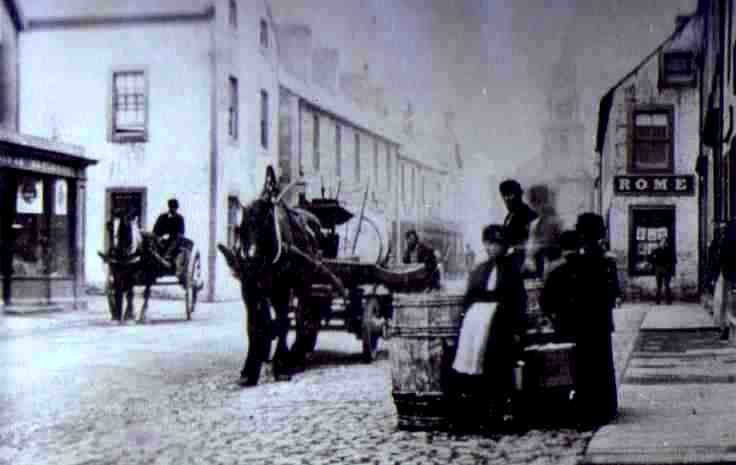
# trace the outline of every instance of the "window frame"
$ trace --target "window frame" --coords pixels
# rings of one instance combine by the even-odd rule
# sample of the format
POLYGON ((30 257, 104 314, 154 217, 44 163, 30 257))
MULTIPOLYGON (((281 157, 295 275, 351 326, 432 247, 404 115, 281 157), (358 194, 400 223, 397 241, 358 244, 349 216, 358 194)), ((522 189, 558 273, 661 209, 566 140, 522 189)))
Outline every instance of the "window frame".
POLYGON ((336 153, 335 168, 336 175, 339 179, 342 175, 342 125, 336 121, 335 126, 335 151, 336 153))
POLYGON ((261 18, 259 22, 259 40, 260 46, 263 50, 270 48, 269 31, 268 23, 265 18, 261 18))
POLYGON ((361 178, 361 163, 360 159, 361 153, 361 137, 360 133, 356 130, 354 134, 354 142, 355 148, 354 153, 355 157, 354 162, 354 173, 355 182, 360 182, 361 178))
POLYGON ((269 94, 267 90, 261 88, 260 93, 260 144, 262 148, 267 150, 269 147, 269 134, 270 130, 269 123, 269 114, 270 110, 269 105, 269 94))
POLYGON ((236 142, 239 138, 239 81, 236 76, 230 75, 228 78, 228 135, 231 142, 236 142))
POLYGON ((110 70, 108 82, 109 87, 108 118, 108 140, 114 143, 147 142, 150 136, 149 131, 150 94, 149 75, 148 67, 144 66, 126 66, 124 67, 117 67, 110 70), (142 129, 139 131, 122 131, 117 126, 116 93, 116 77, 123 74, 140 74, 143 79, 143 118, 142 129))
POLYGON ((238 15, 237 0, 229 0, 228 7, 228 19, 229 25, 233 31, 238 31, 238 15))
MULTIPOLYGON (((675 172, 674 147, 675 143, 674 110, 673 105, 651 104, 637 105, 629 112, 629 119, 628 156, 627 164, 628 172, 634 174, 671 174, 675 172), (637 161, 636 152, 637 142, 643 139, 636 135, 636 116, 640 114, 666 114, 668 132, 667 139, 669 146, 666 152, 668 158, 666 167, 658 168, 643 168, 637 165, 637 161)), ((645 140, 656 141, 656 139, 644 139, 645 140)))
POLYGON ((319 172, 321 163, 320 156, 320 120, 318 112, 313 112, 312 115, 313 130, 312 161, 312 167, 315 172, 319 172))
POLYGON ((670 51, 663 51, 659 57, 659 66, 660 70, 659 77, 659 88, 673 88, 694 87, 697 81, 697 70, 695 62, 695 56, 694 52, 686 50, 674 50, 670 51), (689 74, 683 74, 683 78, 673 81, 667 69, 667 58, 674 57, 684 58, 689 64, 689 74))

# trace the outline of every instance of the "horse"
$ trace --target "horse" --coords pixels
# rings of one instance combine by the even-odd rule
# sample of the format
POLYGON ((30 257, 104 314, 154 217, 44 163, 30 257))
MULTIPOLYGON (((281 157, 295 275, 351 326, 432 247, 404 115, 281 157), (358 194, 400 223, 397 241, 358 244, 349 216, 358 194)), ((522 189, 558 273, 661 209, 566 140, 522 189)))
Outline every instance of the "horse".
POLYGON ((107 253, 97 252, 108 266, 110 275, 108 285, 112 287, 113 296, 110 302, 112 319, 117 319, 122 323, 127 320, 134 319, 134 287, 141 284, 145 286, 143 296, 143 304, 137 320, 138 324, 145 322, 151 288, 160 273, 161 266, 155 258, 153 249, 155 238, 150 234, 139 230, 137 218, 130 215, 116 215, 107 225, 108 232, 110 239, 110 246, 107 253), (123 295, 126 301, 125 312, 122 311, 123 295))
MULTIPOLYGON (((262 366, 271 353, 272 340, 276 338, 277 344, 272 363, 275 380, 288 380, 292 378, 294 368, 312 347, 299 332, 290 351, 286 340, 290 324, 289 318, 290 302, 294 296, 301 302, 308 302, 311 285, 316 275, 326 277, 343 296, 347 294, 341 280, 320 262, 321 226, 318 219, 307 211, 287 207, 281 199, 276 183, 273 168, 269 166, 267 170, 266 181, 261 195, 246 205, 241 205, 242 219, 237 232, 238 245, 231 249, 221 244, 217 247, 224 256, 233 275, 240 281, 242 298, 247 315, 247 334, 249 342, 246 358, 237 383, 243 387, 255 386, 258 382, 262 366), (275 321, 271 318, 271 307, 274 311, 275 321)), ((308 305, 300 305, 297 311, 308 311, 308 305)))

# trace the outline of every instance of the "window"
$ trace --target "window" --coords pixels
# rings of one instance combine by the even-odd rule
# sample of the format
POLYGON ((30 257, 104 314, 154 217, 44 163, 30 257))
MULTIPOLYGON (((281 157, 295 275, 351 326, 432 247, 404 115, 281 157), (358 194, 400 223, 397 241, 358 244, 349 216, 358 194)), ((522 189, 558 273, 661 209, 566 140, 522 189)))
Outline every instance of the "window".
POLYGON ((269 35, 268 24, 265 19, 261 19, 260 22, 259 32, 260 44, 262 48, 269 48, 269 35))
POLYGON ((374 138, 373 143, 374 148, 373 159, 373 167, 372 176, 374 181, 373 184, 377 187, 379 183, 378 182, 379 166, 378 168, 379 148, 379 143, 378 139, 374 138))
POLYGON ((233 140, 237 140, 238 136, 238 82, 237 78, 231 76, 229 79, 228 104, 228 134, 233 140))
POLYGON ((227 216, 227 245, 230 249, 234 248, 238 241, 237 235, 240 219, 241 209, 239 200, 237 196, 228 196, 227 205, 228 205, 227 216))
POLYGON ((636 276, 654 275, 654 270, 650 261, 650 255, 662 239, 666 238, 670 239, 670 243, 676 248, 676 241, 674 236, 675 226, 675 207, 645 207, 632 207, 630 211, 629 267, 629 275, 636 276))
POLYGON ((313 169, 318 172, 320 168, 320 155, 319 151, 320 147, 320 136, 319 117, 315 112, 313 115, 313 169))
POLYGON ((400 192, 401 200, 402 204, 406 205, 406 183, 405 164, 401 162, 399 166, 400 182, 400 192))
POLYGON ((696 82, 696 76, 695 65, 692 52, 681 51, 677 52, 666 52, 661 55, 660 80, 660 87, 694 86, 696 82))
POLYGON ((342 173, 341 160, 341 148, 342 128, 340 124, 336 123, 335 141, 336 147, 336 177, 340 177, 342 173))
POLYGON ((360 162, 360 135, 357 131, 354 136, 355 154, 355 163, 354 167, 355 175, 355 181, 358 182, 360 181, 360 171, 361 167, 360 162))
POLYGON ((389 190, 391 187, 392 180, 391 159, 391 146, 387 143, 385 147, 386 151, 386 186, 389 190))
POLYGON ((673 158, 672 113, 671 108, 658 106, 642 107, 634 111, 632 119, 631 152, 629 167, 632 172, 672 172, 674 168, 673 158))
POLYGON ((268 148, 269 134, 269 105, 268 92, 262 89, 260 93, 261 103, 260 126, 260 134, 261 146, 266 149, 268 148))
POLYGON ((229 0, 229 24, 233 29, 237 29, 238 25, 238 18, 237 5, 236 0, 229 0))
POLYGON ((113 71, 112 78, 112 117, 111 140, 117 142, 145 141, 147 137, 147 84, 145 72, 140 70, 113 71))

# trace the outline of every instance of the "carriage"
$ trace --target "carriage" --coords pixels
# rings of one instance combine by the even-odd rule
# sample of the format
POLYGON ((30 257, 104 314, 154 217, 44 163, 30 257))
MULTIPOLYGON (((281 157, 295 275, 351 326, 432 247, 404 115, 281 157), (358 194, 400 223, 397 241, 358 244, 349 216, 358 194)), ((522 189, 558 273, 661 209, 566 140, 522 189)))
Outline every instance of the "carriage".
POLYGON ((378 250, 374 261, 368 261, 356 256, 337 256, 341 240, 347 239, 336 234, 336 228, 354 219, 355 215, 347 210, 335 199, 321 199, 301 202, 300 207, 318 218, 322 227, 323 242, 321 246, 322 262, 329 271, 341 281, 347 291, 347 296, 340 294, 332 280, 317 278, 311 285, 311 290, 302 303, 297 299, 292 303, 297 334, 304 339, 306 352, 314 350, 319 329, 337 318, 343 320, 345 329, 356 336, 362 342, 362 356, 367 363, 375 359, 379 340, 393 312, 393 294, 397 292, 410 292, 424 290, 432 270, 426 270, 423 264, 396 265, 387 266, 392 254, 390 247, 384 247, 378 226, 361 212, 357 220, 357 235, 365 232, 364 228, 372 228, 378 238, 378 250))
POLYGON ((112 319, 123 323, 125 319, 133 317, 133 310, 132 301, 134 287, 144 287, 144 301, 138 317, 139 323, 145 320, 151 286, 182 286, 184 297, 183 301, 186 320, 190 320, 197 304, 198 294, 203 287, 201 257, 192 240, 184 237, 180 238, 178 250, 174 262, 178 265, 170 267, 162 266, 155 258, 155 244, 157 239, 150 233, 140 232, 142 243, 151 245, 141 247, 136 253, 123 263, 108 255, 100 254, 107 265, 107 274, 105 284, 105 293, 112 319), (123 311, 122 300, 122 293, 127 293, 129 310, 123 311), (122 270, 116 270, 116 266, 122 270))

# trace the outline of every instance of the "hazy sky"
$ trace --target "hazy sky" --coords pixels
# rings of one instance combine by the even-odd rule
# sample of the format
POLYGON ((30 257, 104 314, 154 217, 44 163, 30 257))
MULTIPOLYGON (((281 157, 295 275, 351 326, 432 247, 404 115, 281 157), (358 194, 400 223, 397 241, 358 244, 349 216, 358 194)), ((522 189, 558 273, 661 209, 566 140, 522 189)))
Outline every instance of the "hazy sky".
MULTIPOLYGON (((506 162, 495 165, 510 167, 541 152, 539 129, 544 121, 545 92, 555 91, 549 87, 551 69, 562 53, 563 45, 576 60, 578 85, 581 94, 588 141, 587 150, 591 150, 598 101, 607 89, 637 64, 673 31, 675 15, 693 11, 698 0, 271 0, 276 22, 303 22, 312 26, 314 44, 341 49, 341 71, 358 71, 368 63, 370 76, 384 85, 388 93, 413 101, 420 111, 422 102, 440 112, 449 107, 456 111, 460 135, 465 151, 506 162)), ((170 8, 202 8, 209 0, 18 0, 28 17, 57 16, 69 10, 91 14, 114 11, 158 10, 170 8)))

